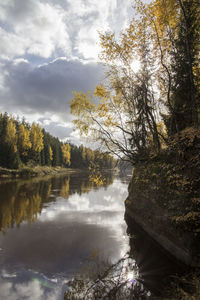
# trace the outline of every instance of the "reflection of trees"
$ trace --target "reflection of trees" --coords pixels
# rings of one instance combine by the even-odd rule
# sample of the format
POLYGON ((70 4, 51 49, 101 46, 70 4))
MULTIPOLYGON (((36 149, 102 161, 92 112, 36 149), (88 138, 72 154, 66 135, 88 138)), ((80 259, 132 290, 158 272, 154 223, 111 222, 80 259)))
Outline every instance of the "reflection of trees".
POLYGON ((69 194, 70 182, 70 177, 68 176, 64 181, 64 182, 61 187, 61 191, 60 193, 61 197, 66 198, 68 198, 69 194))
MULTIPOLYGON (((31 223, 36 221, 39 214, 42 210, 43 204, 54 201, 58 195, 66 199, 71 195, 75 193, 81 194, 90 192, 92 189, 97 188, 95 184, 89 181, 88 174, 82 173, 84 174, 75 174, 58 176, 45 179, 34 178, 29 180, 22 180, 6 182, 0 184, 0 193, 1 197, 0 204, 0 230, 6 233, 9 227, 18 226, 24 221, 31 223), (55 197, 49 197, 52 192, 55 197)), ((103 186, 105 187, 113 182, 113 175, 110 173, 105 177, 106 179, 103 186)))
POLYGON ((96 189, 102 187, 106 187, 113 183, 114 177, 113 173, 112 172, 108 172, 104 174, 103 173, 104 181, 103 185, 99 186, 94 183, 94 182, 89 180, 90 174, 85 173, 79 174, 68 175, 68 177, 58 177, 56 178, 54 183, 53 184, 53 189, 58 190, 60 191, 59 196, 66 198, 71 195, 75 193, 77 193, 80 195, 84 193, 89 193, 92 189, 96 189))
POLYGON ((40 195, 38 194, 32 195, 31 197, 27 197, 27 193, 23 193, 18 195, 13 195, 10 199, 6 199, 9 201, 1 201, 0 206, 0 229, 5 233, 10 226, 19 225, 22 221, 27 220, 29 224, 30 223, 34 222, 37 218, 38 213, 41 211, 41 203, 42 199, 40 195))
POLYGON ((13 215, 15 224, 18 225, 24 220, 27 220, 29 224, 30 223, 34 222, 37 218, 38 213, 41 211, 41 203, 42 199, 40 195, 38 194, 33 195, 29 198, 27 197, 27 193, 22 193, 21 196, 20 201, 16 201, 17 207, 15 205, 14 209, 14 213, 13 215))
POLYGON ((18 226, 25 220, 29 223, 36 221, 38 215, 41 211, 42 207, 42 202, 45 202, 46 199, 48 199, 51 191, 51 182, 39 182, 33 183, 31 180, 25 183, 24 181, 12 182, 5 183, 0 185, 0 194, 3 195, 3 199, 0 202, 0 228, 5 234, 9 227, 18 226))

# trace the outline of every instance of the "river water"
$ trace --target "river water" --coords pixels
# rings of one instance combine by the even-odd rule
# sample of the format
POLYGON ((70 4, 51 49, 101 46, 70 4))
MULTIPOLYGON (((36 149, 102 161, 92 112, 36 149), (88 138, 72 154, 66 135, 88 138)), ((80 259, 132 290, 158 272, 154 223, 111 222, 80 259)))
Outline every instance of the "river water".
POLYGON ((0 185, 0 299, 13 300, 62 300, 66 286, 66 281, 78 273, 88 257, 97 252, 104 259, 112 262, 116 261, 126 253, 129 248, 129 241, 126 231, 126 225, 124 219, 124 201, 127 196, 127 189, 128 181, 107 173, 105 184, 98 188, 88 180, 88 175, 83 172, 40 179, 18 180, 3 181, 0 185))

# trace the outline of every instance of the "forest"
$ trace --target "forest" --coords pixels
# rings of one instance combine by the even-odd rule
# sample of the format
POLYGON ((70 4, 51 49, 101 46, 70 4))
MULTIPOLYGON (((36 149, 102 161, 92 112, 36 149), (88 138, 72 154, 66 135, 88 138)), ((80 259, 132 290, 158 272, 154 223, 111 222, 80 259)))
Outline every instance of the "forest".
POLYGON ((25 166, 33 167, 37 165, 44 166, 56 166, 76 168, 88 168, 93 162, 101 168, 113 168, 115 163, 114 158, 110 155, 96 150, 94 151, 82 145, 79 147, 69 143, 64 143, 41 128, 39 124, 32 123, 31 125, 24 120, 21 121, 10 116, 6 113, 0 115, 0 166, 5 168, 16 169, 25 166))

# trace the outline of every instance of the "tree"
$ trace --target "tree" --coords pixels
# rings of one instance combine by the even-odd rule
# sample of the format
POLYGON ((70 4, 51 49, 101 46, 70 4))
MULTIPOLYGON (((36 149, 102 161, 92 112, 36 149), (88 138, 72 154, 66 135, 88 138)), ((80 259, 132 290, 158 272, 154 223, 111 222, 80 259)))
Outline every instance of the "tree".
POLYGON ((137 0, 136 5, 138 16, 122 34, 120 39, 116 40, 114 34, 109 32, 100 35, 102 49, 101 58, 108 70, 105 82, 96 87, 94 93, 75 92, 71 104, 71 112, 78 118, 73 122, 79 130, 81 135, 89 136, 98 141, 112 153, 123 159, 136 163, 141 160, 147 160, 153 156, 159 154, 161 148, 168 142, 168 137, 158 128, 163 118, 167 127, 169 135, 176 133, 188 126, 193 126, 198 124, 199 101, 197 95, 198 89, 195 85, 198 81, 195 76, 198 53, 197 49, 198 39, 198 30, 199 22, 197 18, 194 1, 170 0, 159 0, 146 4, 137 0), (135 71, 132 65, 135 57, 140 63, 140 71, 135 71), (184 78, 180 79, 184 69, 184 78))
POLYGON ((139 0, 139 10, 145 15, 149 25, 152 29, 152 42, 154 46, 154 52, 159 53, 158 60, 159 69, 157 73, 159 78, 160 89, 165 106, 168 110, 168 114, 164 116, 165 121, 168 129, 168 133, 170 136, 189 126, 198 126, 199 122, 199 118, 198 113, 200 109, 199 92, 198 84, 199 80, 199 43, 200 9, 198 1, 170 0, 157 0, 144 7, 139 0))
MULTIPOLYGON (((197 84, 199 80, 195 74, 195 69, 199 68, 199 46, 198 42, 199 38, 200 19, 199 18, 200 10, 196 1, 180 1, 179 2, 182 13, 181 16, 179 29, 174 44, 174 48, 172 52, 172 70, 173 74, 172 79, 172 99, 174 106, 174 112, 177 120, 178 130, 182 130, 190 126, 194 126, 198 125, 198 112, 200 108, 200 95, 197 84)), ((173 115, 170 117, 172 134, 177 132, 175 127, 173 115)))
POLYGON ((43 148, 44 148, 43 141, 43 135, 42 130, 39 125, 40 124, 37 124, 33 123, 31 127, 30 137, 31 137, 32 148, 34 152, 36 152, 40 153, 43 148))
POLYGON ((16 132, 16 126, 14 121, 11 117, 7 119, 7 120, 5 128, 5 141, 4 145, 5 155, 4 162, 5 160, 5 166, 9 168, 18 168, 20 163, 20 160, 17 147, 17 140, 18 138, 16 132))
POLYGON ((49 148, 49 158, 51 162, 53 159, 53 151, 50 145, 49 148))
POLYGON ((149 51, 147 45, 139 50, 142 68, 141 72, 137 74, 131 69, 129 56, 123 40, 121 44, 117 44, 112 35, 108 34, 102 38, 104 47, 105 47, 109 62, 112 63, 110 72, 108 73, 109 83, 108 87, 102 84, 96 87, 93 95, 80 92, 75 92, 71 104, 71 112, 78 117, 74 122, 80 133, 92 136, 95 140, 99 140, 108 150, 121 158, 125 156, 130 160, 135 161, 139 152, 141 160, 146 157, 148 149, 148 139, 152 136, 155 143, 155 151, 160 151, 160 142, 156 125, 155 104, 155 92, 153 89, 152 82, 148 69, 151 61, 146 59, 149 51), (120 62, 123 67, 118 67, 120 62))
POLYGON ((28 128, 27 128, 22 124, 19 125, 18 140, 18 147, 20 154, 22 158, 26 157, 28 155, 28 151, 31 149, 32 145, 30 139, 30 132, 28 128))
POLYGON ((15 154, 17 151, 17 142, 16 127, 14 121, 11 119, 9 119, 6 126, 6 132, 5 141, 15 154))
POLYGON ((71 148, 69 144, 64 144, 61 146, 62 152, 63 160, 66 165, 69 166, 71 162, 70 160, 71 156, 71 151, 70 153, 71 148))
POLYGON ((82 144, 80 147, 81 155, 81 157, 84 163, 85 162, 86 164, 86 149, 82 144))
POLYGON ((38 124, 33 123, 31 127, 30 136, 32 147, 32 154, 33 158, 36 162, 40 163, 40 153, 43 149, 44 148, 43 139, 43 135, 42 130, 38 124))

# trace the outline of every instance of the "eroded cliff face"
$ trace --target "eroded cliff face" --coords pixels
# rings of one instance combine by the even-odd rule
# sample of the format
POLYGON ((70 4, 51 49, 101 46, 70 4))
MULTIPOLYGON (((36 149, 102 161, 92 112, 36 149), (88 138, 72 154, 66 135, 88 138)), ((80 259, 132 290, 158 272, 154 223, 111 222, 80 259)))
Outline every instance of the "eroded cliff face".
POLYGON ((145 163, 136 166, 133 170, 133 175, 129 187, 129 195, 125 202, 126 210, 125 216, 129 216, 136 222, 157 242, 166 250, 179 260, 190 266, 200 266, 200 171, 200 134, 198 130, 194 131, 186 130, 177 139, 173 141, 171 146, 166 149, 158 156, 145 163))
POLYGON ((138 193, 134 187, 132 182, 129 189, 129 195, 126 201, 126 209, 125 218, 130 228, 131 226, 131 218, 146 232, 167 251, 181 261, 187 265, 193 266, 197 264, 193 248, 194 240, 194 236, 188 232, 184 232, 177 228, 171 221, 170 215, 168 210, 161 207, 156 203, 154 198, 152 197, 152 193, 149 193, 149 198, 146 197, 147 193, 146 188, 144 188, 138 193))
POLYGON ((138 267, 139 272, 139 277, 144 284, 145 288, 151 291, 153 295, 158 297, 163 296, 163 290, 166 297, 167 295, 166 287, 169 286, 171 276, 181 275, 188 271, 190 268, 177 259, 167 251, 148 234, 127 212, 125 217, 128 227, 127 232, 130 237, 129 241, 130 249, 130 256, 135 260, 138 267))

